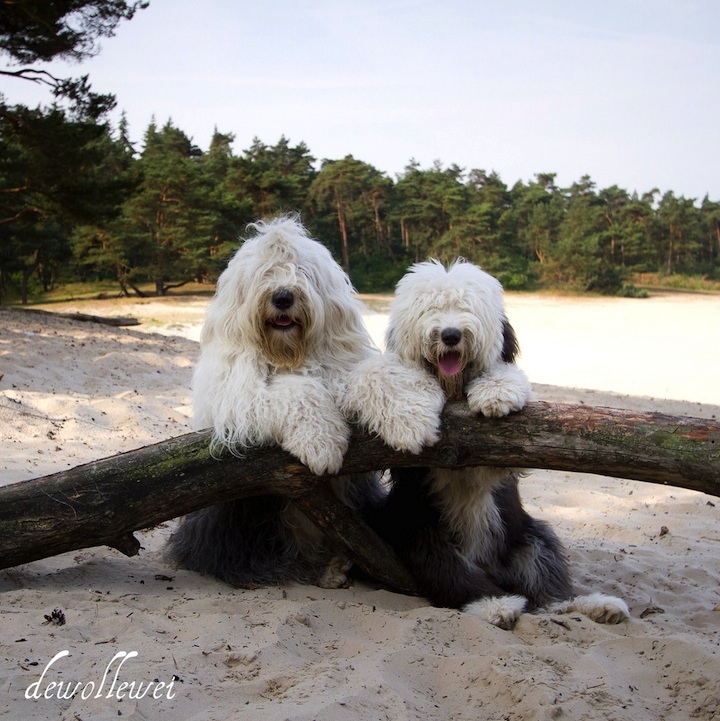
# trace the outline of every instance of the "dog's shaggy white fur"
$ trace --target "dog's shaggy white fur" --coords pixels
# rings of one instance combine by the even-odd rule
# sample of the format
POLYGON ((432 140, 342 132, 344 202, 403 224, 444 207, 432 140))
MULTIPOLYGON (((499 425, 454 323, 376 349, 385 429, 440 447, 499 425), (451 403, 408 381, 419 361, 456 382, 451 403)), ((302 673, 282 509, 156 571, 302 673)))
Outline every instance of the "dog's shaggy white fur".
POLYGON ((245 240, 220 277, 201 335, 201 354, 193 376, 193 399, 195 427, 213 429, 213 446, 236 450, 273 441, 297 457, 317 475, 339 471, 351 432, 340 407, 346 375, 372 352, 372 343, 362 322, 361 308, 348 278, 323 245, 308 237, 303 227, 294 219, 283 218, 253 225, 256 235, 245 240))
MULTIPOLYGON (((559 540, 548 525, 531 517, 523 508, 518 489, 519 470, 483 467, 452 471, 443 469, 392 469, 392 489, 386 505, 370 517, 377 529, 394 547, 418 579, 424 592, 438 605, 463 608, 503 628, 511 628, 522 611, 561 602, 554 610, 579 611, 600 622, 619 622, 629 615, 623 600, 598 594, 573 599, 565 555, 559 540)), ((408 372, 423 372, 432 385, 428 407, 432 406, 438 393, 447 398, 466 399, 471 411, 497 418, 521 409, 532 396, 530 382, 514 362, 519 351, 516 336, 505 315, 501 283, 473 264, 459 261, 446 269, 440 262, 432 261, 414 265, 398 284, 387 335, 387 357, 390 366, 403 365, 408 372)), ((383 437, 388 424, 374 424, 383 437)))
MULTIPOLYGON (((351 430, 341 404, 347 379, 361 360, 378 355, 363 324, 360 304, 346 275, 323 245, 309 237, 295 216, 250 225, 255 234, 245 240, 220 277, 201 335, 201 354, 193 376, 194 425, 197 429, 212 428, 212 451, 227 449, 238 455, 251 445, 275 443, 301 460, 314 474, 335 474, 340 470, 351 430)), ((350 563, 290 500, 268 495, 223 503, 184 516, 169 543, 169 558, 178 565, 214 575, 238 587, 295 580, 333 588, 344 584, 350 563)), ((382 492, 376 473, 359 476, 335 476, 331 483, 339 499, 357 510, 378 500, 382 492)))

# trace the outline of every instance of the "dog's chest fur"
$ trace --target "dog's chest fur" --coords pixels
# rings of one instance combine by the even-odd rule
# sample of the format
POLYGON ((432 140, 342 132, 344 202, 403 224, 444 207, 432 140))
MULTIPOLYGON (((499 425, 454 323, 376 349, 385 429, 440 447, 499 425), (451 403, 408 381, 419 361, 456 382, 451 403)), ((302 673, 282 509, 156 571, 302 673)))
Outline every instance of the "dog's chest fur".
POLYGON ((439 510, 443 521, 452 532, 461 553, 469 559, 484 564, 488 564, 497 557, 498 549, 504 545, 505 533, 500 511, 495 501, 493 490, 499 486, 507 476, 507 469, 479 467, 456 471, 444 469, 433 469, 425 481, 433 503, 439 510))
POLYGON ((446 376, 438 371, 436 376, 445 396, 449 400, 463 400, 465 397, 465 387, 472 377, 472 368, 466 367, 463 371, 453 376, 446 376))

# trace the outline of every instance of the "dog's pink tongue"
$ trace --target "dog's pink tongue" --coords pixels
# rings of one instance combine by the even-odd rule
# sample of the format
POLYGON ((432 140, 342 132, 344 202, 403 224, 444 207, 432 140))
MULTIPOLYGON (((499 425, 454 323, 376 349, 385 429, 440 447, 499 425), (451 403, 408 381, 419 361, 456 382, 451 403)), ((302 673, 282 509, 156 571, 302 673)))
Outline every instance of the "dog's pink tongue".
POLYGON ((462 370, 460 353, 455 351, 446 353, 439 358, 439 368, 442 374, 449 376, 453 376, 462 370))
POLYGON ((285 327, 291 325, 293 321, 291 317, 287 315, 281 315, 276 318, 275 323, 278 326, 285 327))

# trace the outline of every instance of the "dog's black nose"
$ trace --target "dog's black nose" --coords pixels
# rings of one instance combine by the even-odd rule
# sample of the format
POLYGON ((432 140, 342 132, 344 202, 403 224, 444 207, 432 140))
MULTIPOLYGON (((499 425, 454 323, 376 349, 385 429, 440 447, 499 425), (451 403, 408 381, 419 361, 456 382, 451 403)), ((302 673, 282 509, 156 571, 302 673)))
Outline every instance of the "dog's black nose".
POLYGON ((462 337, 462 331, 456 328, 444 328, 441 333, 441 339, 443 343, 447 346, 453 346, 457 345, 460 341, 462 337))
POLYGON ((293 305, 295 299, 292 291, 287 289, 281 289, 274 292, 271 299, 274 306, 279 310, 286 310, 293 305))

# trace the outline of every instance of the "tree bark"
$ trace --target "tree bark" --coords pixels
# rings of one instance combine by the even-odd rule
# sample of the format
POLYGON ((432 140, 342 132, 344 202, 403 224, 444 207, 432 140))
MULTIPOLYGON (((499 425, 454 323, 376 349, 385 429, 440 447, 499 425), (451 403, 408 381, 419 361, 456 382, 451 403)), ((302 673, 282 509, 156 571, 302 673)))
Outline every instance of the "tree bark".
POLYGON ((345 216, 342 202, 340 198, 339 186, 336 183, 334 190, 336 205, 338 219, 341 236, 341 243, 343 263, 343 267, 347 274, 350 272, 349 249, 348 237, 345 216))
MULTIPOLYGON (((292 498, 314 520, 350 548, 351 554, 368 573, 398 590, 412 591, 413 585, 386 548, 364 524, 327 493, 326 478, 314 476, 293 457, 275 447, 251 448, 240 459, 228 454, 216 460, 208 452, 209 431, 192 433, 44 477, 0 487, 0 568, 6 568, 80 548, 108 545, 130 556, 138 552, 139 544, 133 532, 218 502, 272 492, 292 498)), ((486 466, 556 469, 606 475, 672 485, 720 496, 720 424, 716 421, 566 404, 531 403, 521 412, 498 420, 473 416, 463 402, 452 402, 444 413, 441 441, 416 456, 393 451, 380 441, 356 428, 341 472, 351 473, 402 466, 428 466, 450 468, 486 466)))
POLYGON ((118 327, 131 326, 139 325, 140 321, 135 317, 101 316, 79 313, 58 313, 41 309, 25 308, 23 312, 54 316, 75 321, 96 323, 106 325, 118 327))

